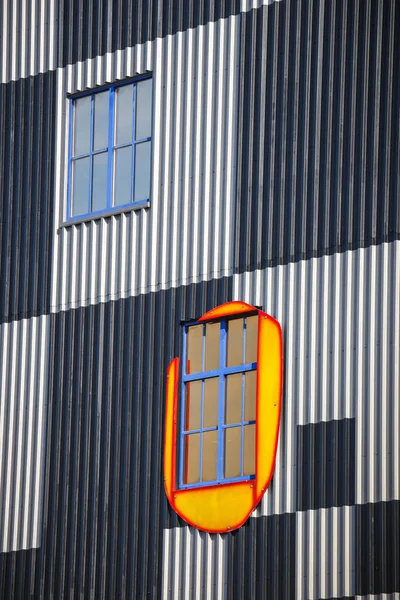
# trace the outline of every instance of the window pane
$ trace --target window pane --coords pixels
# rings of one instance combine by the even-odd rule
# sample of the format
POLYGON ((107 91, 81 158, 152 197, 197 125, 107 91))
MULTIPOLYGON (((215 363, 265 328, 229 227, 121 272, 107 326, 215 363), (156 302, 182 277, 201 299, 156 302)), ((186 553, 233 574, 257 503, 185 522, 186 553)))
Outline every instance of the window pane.
POLYGON ((241 432, 241 427, 236 427, 234 428, 225 429, 225 472, 224 476, 227 478, 240 477, 240 454, 241 432))
POLYGON ((203 428, 213 427, 218 425, 218 391, 219 377, 204 380, 204 403, 203 424, 203 428))
POLYGON ((105 92, 94 94, 94 137, 93 150, 99 150, 108 147, 108 129, 109 107, 109 91, 105 92))
POLYGON ((193 382, 187 383, 185 387, 186 391, 186 430, 191 430, 200 429, 201 396, 202 394, 202 381, 195 381, 193 382))
POLYGON ((132 148, 131 146, 115 150, 115 179, 114 206, 124 205, 131 202, 131 170, 132 148))
POLYGON ((255 475, 255 431, 256 425, 248 425, 244 427, 244 441, 243 464, 243 475, 255 475))
POLYGON ((74 114, 75 118, 74 127, 74 145, 73 156, 84 154, 90 152, 90 118, 91 96, 86 96, 88 97, 81 98, 74 101, 74 114))
POLYGON ((200 481, 200 433, 185 436, 186 440, 186 464, 184 464, 184 483, 190 484, 192 483, 196 483, 200 481))
POLYGON ((90 157, 79 159, 73 162, 73 182, 72 205, 72 216, 87 214, 89 209, 89 169, 90 157))
POLYGON ((243 363, 242 357, 243 355, 243 319, 236 319, 228 322, 227 350, 227 366, 229 367, 239 365, 243 363))
POLYGON ((188 374, 196 373, 202 371, 202 345, 203 325, 196 325, 188 328, 187 333, 187 365, 186 369, 188 374))
POLYGON ((106 152, 93 156, 92 185, 92 211, 98 211, 106 208, 107 204, 107 177, 108 155, 106 152))
POLYGON ((256 370, 245 373, 245 398, 244 421, 251 421, 256 419, 256 370))
POLYGON ((136 99, 136 139, 138 140, 152 136, 151 135, 151 125, 152 103, 152 82, 150 79, 141 82, 137 84, 136 99))
POLYGON ((150 194, 151 152, 151 142, 140 143, 135 145, 135 201, 146 200, 150 198, 150 194))
POLYGON ((258 315, 257 315, 246 318, 246 364, 250 363, 257 362, 257 354, 258 332, 258 315))
POLYGON ((203 433, 203 445, 202 452, 203 450, 202 469, 202 481, 211 481, 216 480, 217 476, 218 441, 218 430, 203 433))
POLYGON ((220 353, 219 349, 220 343, 220 323, 211 323, 206 325, 206 335, 205 358, 205 371, 214 370, 219 368, 219 360, 220 353))
POLYGON ((132 141, 132 125, 133 103, 133 86, 131 85, 116 88, 115 93, 116 126, 116 145, 126 143, 132 141))
POLYGON ((225 423, 228 424, 240 423, 242 419, 242 373, 226 376, 226 396, 225 423))

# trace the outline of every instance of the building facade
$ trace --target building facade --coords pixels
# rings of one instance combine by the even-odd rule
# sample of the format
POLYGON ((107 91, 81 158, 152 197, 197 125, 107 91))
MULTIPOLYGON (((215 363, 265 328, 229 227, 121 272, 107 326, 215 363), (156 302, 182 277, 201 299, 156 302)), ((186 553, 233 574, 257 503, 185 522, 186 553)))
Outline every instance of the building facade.
POLYGON ((400 3, 396 0, 282 0, 276 3, 262 0, 97 2, 4 0, 0 7, 0 534, 0 598, 290 598, 399 597, 400 587, 400 3), (282 414, 274 477, 259 506, 238 531, 209 535, 189 526, 170 509, 163 487, 163 441, 166 373, 170 358, 180 355, 183 323, 231 299, 259 306, 280 322, 283 334, 283 383, 282 414), (150 199, 145 205, 85 218, 67 219, 71 180, 71 105, 81 93, 148 76, 152 81, 150 199))

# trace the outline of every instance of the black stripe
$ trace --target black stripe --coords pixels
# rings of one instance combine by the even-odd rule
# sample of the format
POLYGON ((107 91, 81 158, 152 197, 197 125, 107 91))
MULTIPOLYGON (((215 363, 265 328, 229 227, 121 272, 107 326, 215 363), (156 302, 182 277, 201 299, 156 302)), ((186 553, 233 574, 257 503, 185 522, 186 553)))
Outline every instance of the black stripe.
POLYGON ((307 510, 355 504, 355 477, 356 471, 355 448, 355 418, 297 426, 297 510, 307 510))
POLYGON ((56 73, 51 72, 0 85, 0 323, 47 313, 50 305, 50 277, 53 253, 53 207, 56 111, 56 73))
POLYGON ((241 599, 246 600, 250 598, 285 600, 293 599, 295 595, 296 544, 296 514, 292 513, 266 517, 252 518, 247 521, 245 525, 235 532, 228 534, 228 554, 227 565, 228 569, 226 595, 230 599, 241 599))
POLYGON ((400 31, 400 5, 371 0, 361 8, 355 0, 351 0, 345 5, 304 0, 304 2, 278 2, 241 15, 241 47, 239 111, 237 229, 235 255, 235 272, 249 271, 369 246, 400 239, 399 134, 398 117, 400 110, 400 75, 397 66, 400 59, 400 35, 394 35, 394 53, 391 58, 389 44, 391 22, 394 32, 400 31), (322 59, 320 81, 318 74, 318 62, 322 59), (382 25, 378 19, 379 6, 382 11, 382 25), (285 52, 288 57, 288 67, 285 73, 285 52), (379 158, 376 173, 374 166, 375 156, 379 158), (319 27, 323 33, 321 42, 319 38, 319 27), (382 39, 382 53, 378 50, 382 39), (379 99, 378 111, 374 106, 379 99))

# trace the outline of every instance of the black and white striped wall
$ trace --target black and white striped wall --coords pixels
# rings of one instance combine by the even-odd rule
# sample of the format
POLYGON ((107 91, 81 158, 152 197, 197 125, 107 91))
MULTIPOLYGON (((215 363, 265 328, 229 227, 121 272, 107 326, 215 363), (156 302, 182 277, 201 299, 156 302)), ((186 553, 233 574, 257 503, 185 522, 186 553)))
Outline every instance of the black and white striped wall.
POLYGON ((399 597, 400 593, 400 109, 400 6, 397 0, 308 0, 195 2, 104 0, 83 5, 74 1, 6 2, 0 5, 0 503, 0 598, 48 597, 277 598, 399 597), (162 485, 164 388, 167 363, 180 352, 180 323, 232 298, 259 305, 282 323, 284 341, 284 388, 282 421, 274 479, 260 505, 240 531, 211 536, 191 529, 169 509, 162 485), (68 94, 148 72, 153 76, 153 156, 151 208, 65 227, 67 179, 68 94))

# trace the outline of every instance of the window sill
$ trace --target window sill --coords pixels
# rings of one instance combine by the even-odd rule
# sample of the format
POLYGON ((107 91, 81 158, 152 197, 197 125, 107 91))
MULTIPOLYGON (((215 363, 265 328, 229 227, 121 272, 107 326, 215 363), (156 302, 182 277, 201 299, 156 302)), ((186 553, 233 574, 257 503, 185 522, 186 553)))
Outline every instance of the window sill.
POLYGON ((63 222, 59 225, 59 229, 81 224, 82 223, 92 221, 99 220, 103 218, 107 218, 112 216, 116 216, 125 213, 145 209, 150 207, 150 200, 145 200, 129 205, 106 211, 80 216, 78 216, 63 222))

